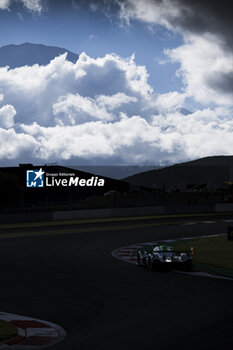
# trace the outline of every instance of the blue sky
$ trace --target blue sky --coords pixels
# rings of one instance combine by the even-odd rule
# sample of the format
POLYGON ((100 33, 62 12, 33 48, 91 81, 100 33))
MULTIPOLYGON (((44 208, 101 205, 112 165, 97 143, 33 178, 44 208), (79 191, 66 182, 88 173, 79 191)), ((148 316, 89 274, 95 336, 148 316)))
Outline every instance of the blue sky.
POLYGON ((20 44, 25 42, 38 43, 55 46, 62 47, 79 54, 84 51, 89 55, 93 57, 101 57, 108 53, 115 53, 123 57, 127 57, 135 53, 136 61, 138 64, 146 66, 149 74, 149 82, 157 92, 162 93, 174 90, 180 90, 182 86, 182 80, 176 76, 176 70, 180 67, 177 63, 162 65, 158 61, 167 59, 163 51, 168 48, 171 49, 176 47, 182 43, 182 39, 181 35, 168 30, 160 25, 155 26, 151 28, 144 23, 133 21, 128 26, 124 23, 122 23, 115 13, 116 9, 115 7, 108 13, 109 17, 101 10, 92 11, 91 8, 95 2, 91 2, 84 4, 80 2, 76 2, 78 7, 75 11, 72 1, 54 2, 50 2, 41 14, 29 12, 22 3, 13 3, 9 11, 0 11, 0 31, 5 34, 0 39, 0 46, 11 44, 20 44))
POLYGON ((10 0, 0 0, 0 29, 1 33, 0 46, 28 42, 63 47, 80 55, 76 63, 69 62, 64 55, 56 57, 45 66, 36 65, 10 69, 6 67, 0 67, 0 165, 28 162, 38 163, 57 162, 61 164, 88 165, 161 165, 185 161, 207 156, 233 154, 233 47, 232 43, 233 27, 232 21, 233 11, 230 0, 195 0, 110 0, 94 1, 10 0))

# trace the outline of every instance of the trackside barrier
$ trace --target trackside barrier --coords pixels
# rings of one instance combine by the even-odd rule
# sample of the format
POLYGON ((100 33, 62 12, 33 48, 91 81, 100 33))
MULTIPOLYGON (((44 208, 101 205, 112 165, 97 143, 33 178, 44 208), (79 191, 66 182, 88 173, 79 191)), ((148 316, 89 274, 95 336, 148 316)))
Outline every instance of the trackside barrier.
POLYGON ((99 218, 124 217, 136 216, 169 214, 200 213, 214 212, 214 206, 210 205, 190 205, 184 206, 175 205, 171 206, 163 206, 145 207, 123 208, 99 209, 84 210, 64 211, 57 211, 53 212, 53 221, 60 220, 78 219, 99 218))
POLYGON ((228 227, 228 228, 227 232, 228 230, 227 235, 227 239, 233 241, 233 227, 228 227))
POLYGON ((1 213, 0 216, 0 223, 4 223, 31 222, 48 221, 52 221, 52 212, 39 212, 37 213, 1 213))
POLYGON ((23 213, 0 213, 0 223, 34 222, 45 221, 67 220, 72 219, 104 218, 118 217, 137 216, 157 215, 164 214, 184 214, 203 213, 226 212, 233 212, 233 203, 218 203, 214 205, 182 205, 184 206, 176 205, 157 206, 151 207, 118 208, 99 209, 64 211, 45 212, 23 213))
POLYGON ((59 220, 76 219, 96 218, 121 217, 136 216, 149 215, 164 214, 165 212, 165 207, 163 206, 154 206, 156 207, 123 208, 101 209, 84 210, 74 211, 61 211, 53 212, 53 220, 59 220))
POLYGON ((215 206, 215 212, 233 212, 233 203, 216 203, 215 206))

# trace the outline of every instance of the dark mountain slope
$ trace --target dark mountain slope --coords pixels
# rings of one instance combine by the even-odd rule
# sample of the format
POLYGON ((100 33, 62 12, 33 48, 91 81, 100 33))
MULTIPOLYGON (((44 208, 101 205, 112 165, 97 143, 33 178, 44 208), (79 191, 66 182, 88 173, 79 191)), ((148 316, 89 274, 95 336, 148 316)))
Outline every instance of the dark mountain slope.
POLYGON ((58 56, 67 52, 67 59, 72 62, 75 63, 79 57, 78 55, 63 48, 56 47, 52 46, 48 46, 40 44, 25 43, 20 45, 10 45, 4 46, 0 48, 0 66, 9 66, 10 68, 14 68, 27 65, 31 66, 35 64, 44 65, 48 64, 51 60, 58 56))
POLYGON ((164 184, 167 190, 175 186, 184 191, 188 185, 198 185, 206 183, 209 189, 223 188, 228 186, 226 182, 233 181, 233 156, 216 156, 214 157, 209 157, 198 159, 194 161, 178 164, 161 169, 148 171, 125 178, 125 180, 133 184, 137 184, 157 188, 161 188, 164 184))

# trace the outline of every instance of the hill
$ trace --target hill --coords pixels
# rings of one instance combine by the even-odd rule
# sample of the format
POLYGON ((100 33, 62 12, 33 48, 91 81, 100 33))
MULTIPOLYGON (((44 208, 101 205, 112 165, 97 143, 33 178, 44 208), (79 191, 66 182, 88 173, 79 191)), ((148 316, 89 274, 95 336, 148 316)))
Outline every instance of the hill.
POLYGON ((224 188, 228 187, 226 182, 233 181, 233 156, 214 156, 212 157, 207 157, 184 163, 177 164, 167 167, 161 169, 144 172, 124 178, 124 180, 132 184, 148 186, 159 189, 165 186, 166 190, 170 190, 171 188, 176 187, 181 190, 185 190, 192 187, 206 184, 206 188, 212 190, 219 188, 224 188))
POLYGON ((0 48, 0 66, 9 66, 10 68, 14 68, 27 65, 31 66, 35 64, 44 65, 48 64, 51 60, 58 56, 67 52, 67 60, 71 61, 71 62, 75 63, 79 57, 78 55, 66 49, 53 46, 48 46, 40 44, 24 43, 20 45, 10 45, 4 46, 0 48))

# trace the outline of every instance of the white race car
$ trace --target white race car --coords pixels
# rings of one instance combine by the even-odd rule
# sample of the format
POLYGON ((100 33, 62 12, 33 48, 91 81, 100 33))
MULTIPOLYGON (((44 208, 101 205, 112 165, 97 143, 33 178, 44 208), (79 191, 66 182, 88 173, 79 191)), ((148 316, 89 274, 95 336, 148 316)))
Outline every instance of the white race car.
POLYGON ((173 247, 166 245, 156 245, 156 246, 140 250, 138 250, 137 255, 137 261, 138 265, 143 265, 149 268, 150 270, 155 269, 161 269, 165 268, 174 269, 181 268, 187 270, 191 270, 193 265, 192 262, 193 248, 190 249, 190 251, 178 251, 173 249, 173 247))

